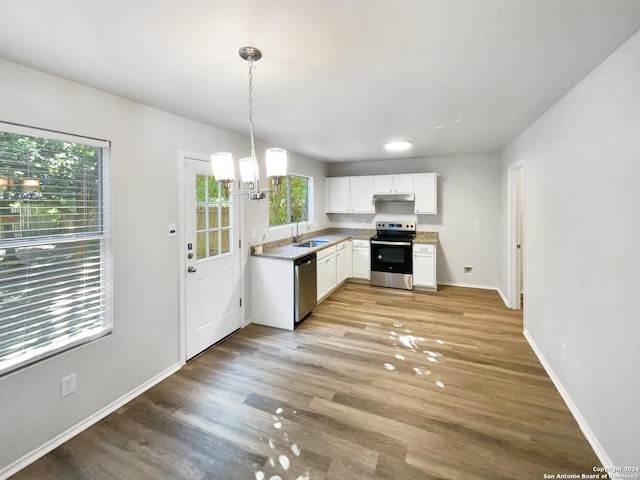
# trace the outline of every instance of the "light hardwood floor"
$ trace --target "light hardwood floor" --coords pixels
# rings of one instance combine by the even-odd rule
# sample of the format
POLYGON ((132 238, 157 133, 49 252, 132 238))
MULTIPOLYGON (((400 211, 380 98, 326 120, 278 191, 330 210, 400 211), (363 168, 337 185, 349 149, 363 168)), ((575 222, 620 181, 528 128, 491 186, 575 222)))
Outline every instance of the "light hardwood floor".
POLYGON ((395 290, 347 283, 316 309, 315 313, 294 332, 251 325, 193 360, 174 375, 16 475, 14 479, 310 479, 343 480, 384 479, 394 480, 431 479, 542 479, 545 473, 590 473, 599 462, 523 336, 521 312, 507 310, 496 292, 445 286, 436 294, 395 290))

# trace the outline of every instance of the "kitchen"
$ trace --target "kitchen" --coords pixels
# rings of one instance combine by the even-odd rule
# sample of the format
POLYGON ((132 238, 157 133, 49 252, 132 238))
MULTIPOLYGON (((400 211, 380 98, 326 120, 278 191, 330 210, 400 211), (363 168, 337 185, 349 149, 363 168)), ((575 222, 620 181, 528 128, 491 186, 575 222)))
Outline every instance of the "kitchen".
MULTIPOLYGON (((327 177, 438 173, 438 214, 416 216, 416 232, 438 232, 437 257, 438 291, 419 298, 444 298, 442 286, 474 286, 510 300, 507 282, 507 196, 509 167, 523 159, 526 163, 526 303, 524 327, 546 367, 604 465, 633 465, 640 449, 634 434, 638 429, 637 405, 622 389, 637 390, 637 326, 632 320, 638 305, 634 293, 637 281, 628 266, 636 263, 637 226, 633 224, 635 200, 616 203, 620 192, 633 192, 637 173, 637 61, 638 55, 637 10, 621 3, 584 2, 589 5, 538 17, 528 10, 515 18, 504 34, 508 38, 525 17, 541 24, 556 21, 551 41, 548 70, 561 68, 551 60, 582 59, 583 53, 573 40, 590 52, 600 48, 592 64, 582 64, 580 75, 549 94, 544 108, 530 113, 531 121, 511 131, 499 148, 420 154, 397 160, 380 154, 350 157, 351 140, 364 129, 380 139, 395 132, 381 131, 376 118, 394 119, 390 112, 364 112, 361 123, 352 122, 349 133, 334 132, 335 140, 344 142, 340 162, 321 160, 317 147, 328 141, 316 118, 295 111, 292 138, 311 130, 306 154, 293 142, 284 146, 269 129, 274 122, 265 112, 278 110, 271 87, 269 55, 276 50, 256 40, 266 54, 256 75, 256 135, 274 137, 268 142, 257 141, 258 156, 274 144, 289 148, 289 173, 313 178, 310 226, 299 223, 304 235, 330 228, 375 230, 376 223, 407 214, 407 205, 387 205, 373 214, 326 213, 327 177), (614 247, 593 241, 592 231, 608 231, 626 241, 614 247), (593 396, 592 385, 608 385, 611 393, 607 398, 593 396), (560 55, 561 45, 572 45, 567 56, 560 55), (589 13, 591 22, 570 21, 589 13), (591 42, 594 31, 607 33, 591 42), (572 33, 559 33, 570 27, 577 29, 572 33), (602 18, 612 21, 610 31, 602 18)), ((213 74, 210 81, 228 97, 240 98, 225 110, 238 113, 235 126, 221 130, 213 120, 192 119, 183 111, 177 113, 173 82, 152 84, 147 79, 161 73, 150 66, 145 79, 137 78, 149 91, 158 89, 165 102, 152 107, 146 95, 127 99, 108 92, 103 80, 80 82, 74 78, 80 70, 100 72, 99 63, 117 58, 96 59, 80 53, 86 68, 68 65, 79 43, 73 35, 58 53, 25 60, 28 40, 13 28, 8 14, 0 35, 2 84, 0 104, 5 122, 106 139, 112 142, 114 293, 114 335, 0 378, 1 424, 5 433, 0 455, 3 472, 31 454, 53 448, 62 433, 70 437, 82 428, 184 367, 183 345, 176 337, 182 313, 179 296, 185 261, 178 236, 170 236, 168 225, 179 224, 179 153, 206 155, 225 149, 242 159, 248 149, 246 130, 246 73, 236 50, 246 42, 235 37, 219 42, 231 52, 214 68, 235 70, 233 83, 221 85, 213 74), (60 378, 77 373, 77 392, 60 399, 60 378)), ((244 247, 286 239, 295 236, 294 225, 270 228, 267 202, 242 201, 247 205, 240 221, 244 247)), ((457 130, 488 138, 486 116, 474 120, 450 112, 449 118, 430 124, 429 135, 444 144, 457 142, 457 130)), ((346 78, 335 89, 333 98, 338 105, 360 86, 380 74, 374 56, 367 59, 376 70, 346 78)), ((257 286, 246 280, 240 291, 243 324, 254 316, 248 300, 257 286)), ((470 104, 494 79, 493 72, 470 80, 470 104)), ((46 16, 60 18, 41 5, 41 18, 23 14, 41 31, 49 31, 46 16)), ((172 53, 174 38, 153 34, 159 52, 172 53)), ((313 65, 330 57, 320 49, 317 58, 297 58, 298 65, 313 65)), ((210 85, 197 85, 197 104, 207 104, 210 85)), ((501 12, 479 8, 473 12, 488 21, 501 12)), ((316 45, 333 45, 350 36, 327 37, 316 45)), ((346 56, 341 60, 361 68, 366 59, 346 56)), ((114 9, 107 20, 123 29, 121 19, 114 9)), ((244 248, 240 272, 249 268, 248 248, 244 248)), ((334 114, 324 119, 336 121, 344 112, 336 105, 334 114)), ((204 54, 184 55, 197 65, 204 54)), ((331 82, 316 69, 317 83, 331 82)), ((417 80, 399 87, 413 92, 417 80)), ((113 39, 122 55, 128 47, 113 39)), ((367 32, 380 32, 373 20, 367 32)), ((188 65, 180 64, 176 71, 191 71, 188 65)), ((86 24, 77 31, 88 33, 86 24)))

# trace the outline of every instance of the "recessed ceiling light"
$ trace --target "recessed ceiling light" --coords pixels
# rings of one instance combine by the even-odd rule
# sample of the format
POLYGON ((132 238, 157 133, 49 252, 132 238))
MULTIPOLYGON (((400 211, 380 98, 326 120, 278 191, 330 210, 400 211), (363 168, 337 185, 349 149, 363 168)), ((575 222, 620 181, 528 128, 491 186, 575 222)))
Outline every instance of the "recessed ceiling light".
POLYGON ((389 151, 394 152, 404 151, 409 149, 413 146, 410 142, 406 141, 393 141, 385 144, 385 148, 389 151))

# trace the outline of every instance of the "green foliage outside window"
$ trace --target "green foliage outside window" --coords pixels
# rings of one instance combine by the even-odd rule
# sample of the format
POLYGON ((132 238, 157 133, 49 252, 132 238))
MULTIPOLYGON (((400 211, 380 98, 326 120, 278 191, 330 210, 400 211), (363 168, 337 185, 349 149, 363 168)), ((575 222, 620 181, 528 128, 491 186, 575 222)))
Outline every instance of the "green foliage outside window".
POLYGON ((289 175, 284 180, 278 193, 270 192, 269 222, 270 226, 284 225, 294 223, 300 219, 309 221, 309 178, 299 176, 289 175))

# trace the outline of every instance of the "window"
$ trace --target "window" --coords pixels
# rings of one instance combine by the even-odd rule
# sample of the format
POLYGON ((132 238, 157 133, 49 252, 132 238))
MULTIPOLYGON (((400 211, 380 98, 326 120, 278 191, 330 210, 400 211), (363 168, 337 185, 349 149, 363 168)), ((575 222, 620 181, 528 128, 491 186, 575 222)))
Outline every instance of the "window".
POLYGON ((231 223, 232 205, 228 192, 221 188, 213 176, 201 175, 196 175, 196 259, 201 260, 223 254, 232 253, 232 227, 231 223))
POLYGON ((106 335, 112 331, 109 211, 108 166, 109 142, 0 123, 0 375, 106 335))
POLYGON ((288 175, 284 180, 281 186, 279 193, 271 192, 270 197, 269 222, 270 226, 284 225, 294 223, 300 219, 309 221, 309 202, 310 178, 306 177, 292 175, 288 175))

